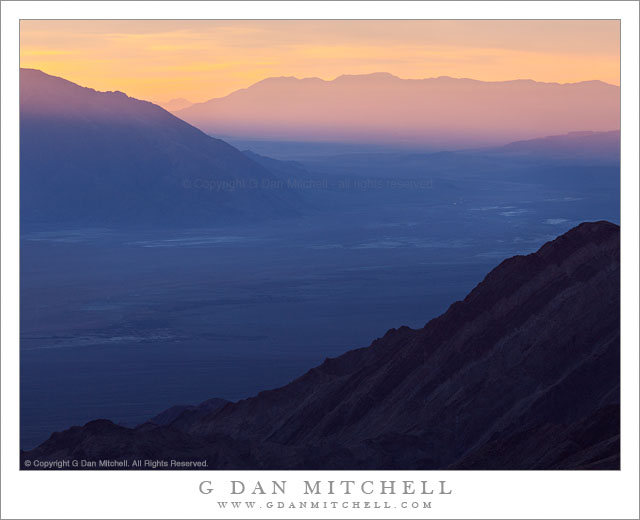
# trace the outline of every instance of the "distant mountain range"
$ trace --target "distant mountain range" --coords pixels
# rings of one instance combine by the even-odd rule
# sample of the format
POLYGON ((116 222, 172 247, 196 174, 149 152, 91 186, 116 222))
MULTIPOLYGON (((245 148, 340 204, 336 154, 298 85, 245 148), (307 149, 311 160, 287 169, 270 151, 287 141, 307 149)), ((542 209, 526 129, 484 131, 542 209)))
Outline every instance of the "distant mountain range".
MULTIPOLYGON (((406 151, 300 156, 286 168, 289 176, 295 175, 296 168, 316 175, 370 178, 388 178, 429 179, 435 188, 429 196, 433 198, 439 196, 471 199, 479 193, 489 190, 499 190, 507 184, 527 186, 538 186, 546 190, 560 190, 571 193, 573 197, 589 197, 595 193, 608 198, 612 204, 618 205, 620 185, 620 131, 605 132, 580 132, 516 142, 497 147, 435 152, 406 151), (447 194, 447 186, 455 189, 447 194)), ((254 154, 249 156, 271 170, 278 176, 283 169, 284 161, 270 161, 254 154)))
POLYGON ((471 293, 421 329, 394 328, 368 346, 328 360, 280 389, 264 391, 252 398, 232 403, 215 402, 166 414, 132 430, 102 419, 55 434, 38 447, 21 455, 23 460, 171 458, 181 460, 206 460, 212 469, 618 469, 620 448, 620 247, 618 226, 602 221, 582 224, 541 247, 536 253, 507 259, 490 272, 471 293))
MULTIPOLYGON (((211 224, 300 215, 316 204, 310 197, 284 189, 260 189, 274 180, 327 175, 360 175, 360 170, 369 175, 430 175, 511 175, 550 159, 557 166, 567 161, 591 168, 619 163, 619 131, 603 132, 584 131, 511 143, 497 147, 455 152, 381 154, 372 161, 373 154, 352 154, 318 161, 306 160, 298 164, 242 152, 223 141, 215 139, 154 104, 131 98, 120 92, 98 92, 36 70, 21 69, 21 219, 23 228, 61 226, 206 226, 211 224)), ((271 97, 280 91, 274 86, 285 85, 284 93, 291 91, 290 102, 282 106, 282 123, 318 111, 317 96, 323 96, 326 115, 319 115, 318 128, 322 129, 327 116, 335 119, 334 131, 341 133, 339 121, 371 96, 355 96, 356 85, 366 90, 373 85, 386 85, 372 91, 382 98, 397 89, 415 93, 438 87, 441 96, 463 95, 469 89, 487 94, 502 89, 533 96, 546 91, 550 97, 571 91, 572 102, 602 93, 597 102, 584 109, 585 122, 610 102, 615 105, 614 87, 597 82, 569 85, 550 85, 531 82, 486 83, 440 77, 435 80, 400 80, 389 75, 341 77, 332 82, 286 79, 267 80, 228 97, 176 112, 186 118, 192 109, 243 104, 232 118, 240 124, 252 124, 247 114, 259 96, 272 108, 271 97), (326 104, 335 89, 336 103, 352 98, 351 111, 336 113, 326 104)), ((383 103, 366 111, 367 117, 392 117, 402 107, 383 103)), ((508 127, 494 119, 483 121, 483 136, 508 127)), ((226 125, 224 116, 211 123, 193 122, 212 131, 226 125)), ((555 168, 546 177, 575 182, 566 171, 559 176, 555 168)), ((457 122, 443 122, 441 136, 445 136, 451 124, 472 124, 464 117, 457 122)), ((251 128, 259 129, 273 121, 263 114, 265 107, 255 109, 265 117, 251 128)), ((533 126, 546 118, 542 109, 539 117, 528 120, 533 126)), ((600 182, 602 175, 591 172, 588 177, 600 182)), ((437 125, 437 119, 427 118, 428 125, 437 125)), ((546 169, 535 174, 542 180, 546 169)), ((296 138, 306 137, 303 130, 296 138)), ((373 119, 369 127, 376 129, 373 119)))
POLYGON ((528 80, 490 82, 444 77, 425 79, 401 79, 385 72, 365 75, 343 75, 331 81, 314 78, 299 79, 292 77, 267 78, 245 89, 176 111, 177 116, 210 134, 275 140, 367 142, 413 146, 419 145, 439 149, 502 145, 509 142, 577 131, 610 131, 620 129, 620 87, 597 81, 588 81, 568 84, 544 83, 528 80))
POLYGON ((167 102, 158 103, 161 107, 168 111, 175 111, 183 109, 193 105, 193 103, 183 98, 174 98, 167 102))
POLYGON ((505 155, 536 156, 551 159, 569 159, 573 161, 582 161, 605 160, 619 162, 620 158, 620 130, 615 131, 603 132, 586 131, 582 132, 571 132, 565 135, 549 136, 541 138, 514 142, 488 151, 505 155))
POLYGON ((32 69, 20 69, 20 131, 21 219, 24 227, 62 225, 179 225, 183 223, 196 226, 247 218, 294 215, 298 210, 295 196, 286 190, 261 190, 261 183, 275 179, 270 172, 227 143, 209 136, 154 104, 131 98, 121 92, 99 92, 32 69))

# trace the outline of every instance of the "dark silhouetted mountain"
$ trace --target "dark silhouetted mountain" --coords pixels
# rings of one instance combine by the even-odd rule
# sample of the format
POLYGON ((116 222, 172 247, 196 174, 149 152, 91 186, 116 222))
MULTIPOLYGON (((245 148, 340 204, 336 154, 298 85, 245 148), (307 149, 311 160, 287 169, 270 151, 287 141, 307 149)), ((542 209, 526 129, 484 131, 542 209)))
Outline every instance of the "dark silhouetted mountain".
POLYGON ((418 330, 403 327, 392 329, 368 347, 353 350, 323 363, 282 388, 261 392, 257 396, 225 405, 203 415, 186 410, 165 426, 144 425, 131 430, 103 420, 57 433, 33 451, 22 453, 23 459, 131 459, 140 458, 207 459, 209 467, 224 469, 611 469, 619 468, 620 329, 619 226, 603 221, 582 224, 541 247, 536 253, 507 259, 490 272, 467 297, 418 330))
POLYGON ((294 77, 267 78, 247 88, 175 112, 179 117, 212 135, 277 140, 359 142, 412 146, 419 145, 438 149, 501 145, 516 140, 536 138, 576 131, 607 131, 619 129, 620 103, 620 87, 597 81, 561 84, 522 80, 491 82, 443 77, 424 79, 402 79, 386 73, 341 76, 331 81, 314 78, 298 79, 294 77))
POLYGON ((211 398, 197 405, 177 405, 165 410, 152 418, 148 422, 157 425, 165 425, 170 423, 186 412, 188 412, 189 417, 193 419, 207 414, 220 408, 230 402, 226 400, 218 398, 211 398))
POLYGON ((295 214, 296 198, 285 190, 260 190, 262 181, 273 179, 273 175, 227 143, 210 137, 156 105, 131 98, 120 92, 98 92, 33 69, 21 69, 20 102, 21 217, 23 225, 181 225, 200 226, 219 221, 295 214))

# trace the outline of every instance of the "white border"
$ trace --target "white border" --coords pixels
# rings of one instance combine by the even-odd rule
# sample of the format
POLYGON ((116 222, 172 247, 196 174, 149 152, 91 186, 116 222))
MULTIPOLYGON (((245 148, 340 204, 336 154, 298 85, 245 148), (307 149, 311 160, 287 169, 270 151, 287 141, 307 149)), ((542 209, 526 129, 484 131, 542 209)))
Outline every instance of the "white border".
MULTIPOLYGON (((638 143, 638 2, 529 2, 384 2, 2 2, 2 157, 2 452, 2 518, 301 518, 399 518, 638 518, 638 143), (357 472, 259 472, 222 472, 146 473, 126 472, 18 472, 18 343, 19 334, 18 311, 19 282, 18 231, 18 70, 19 64, 18 19, 95 18, 246 18, 248 14, 255 19, 300 18, 468 18, 567 18, 622 19, 622 149, 622 470, 617 472, 357 472), (214 506, 231 479, 289 480, 291 486, 303 479, 362 480, 366 477, 377 480, 447 480, 454 492, 452 496, 434 497, 432 510, 300 510, 276 509, 221 511, 214 506), (218 493, 199 495, 197 487, 201 480, 211 480, 218 493)), ((290 492, 285 500, 299 498, 290 492)))

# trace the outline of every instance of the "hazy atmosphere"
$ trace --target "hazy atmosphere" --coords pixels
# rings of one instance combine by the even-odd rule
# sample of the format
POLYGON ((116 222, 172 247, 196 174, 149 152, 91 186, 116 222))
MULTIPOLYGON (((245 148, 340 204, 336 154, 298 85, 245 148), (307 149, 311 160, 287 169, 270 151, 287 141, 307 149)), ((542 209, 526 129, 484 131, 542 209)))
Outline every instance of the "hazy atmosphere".
POLYGON ((225 469, 614 469, 618 463, 620 150, 619 21, 21 21, 20 140, 21 152, 21 449, 44 458, 99 453, 125 461, 145 446, 157 456, 198 457, 225 469))

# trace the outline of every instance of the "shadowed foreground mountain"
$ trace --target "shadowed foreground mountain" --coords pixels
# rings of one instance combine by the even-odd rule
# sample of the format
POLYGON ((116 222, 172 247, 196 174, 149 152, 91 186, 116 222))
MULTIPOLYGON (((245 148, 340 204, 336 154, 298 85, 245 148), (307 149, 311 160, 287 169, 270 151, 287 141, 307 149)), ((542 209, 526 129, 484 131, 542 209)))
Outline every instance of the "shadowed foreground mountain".
POLYGON ((490 272, 471 293, 421 329, 393 328, 366 348, 357 349, 323 363, 287 385, 238 402, 185 409, 170 421, 149 422, 131 430, 102 419, 55 434, 34 450, 22 453, 22 460, 107 459, 150 459, 207 460, 208 468, 233 469, 619 469, 619 370, 620 330, 619 226, 604 221, 582 224, 541 247, 536 253, 507 259, 490 272))
POLYGON ((272 174, 227 143, 209 136, 154 104, 132 98, 121 92, 99 92, 33 69, 20 69, 20 167, 22 224, 27 227, 61 225, 76 226, 97 225, 102 226, 167 224, 173 226, 187 223, 191 227, 205 226, 227 220, 298 215, 296 198, 286 190, 261 190, 262 183, 275 179, 272 174))

